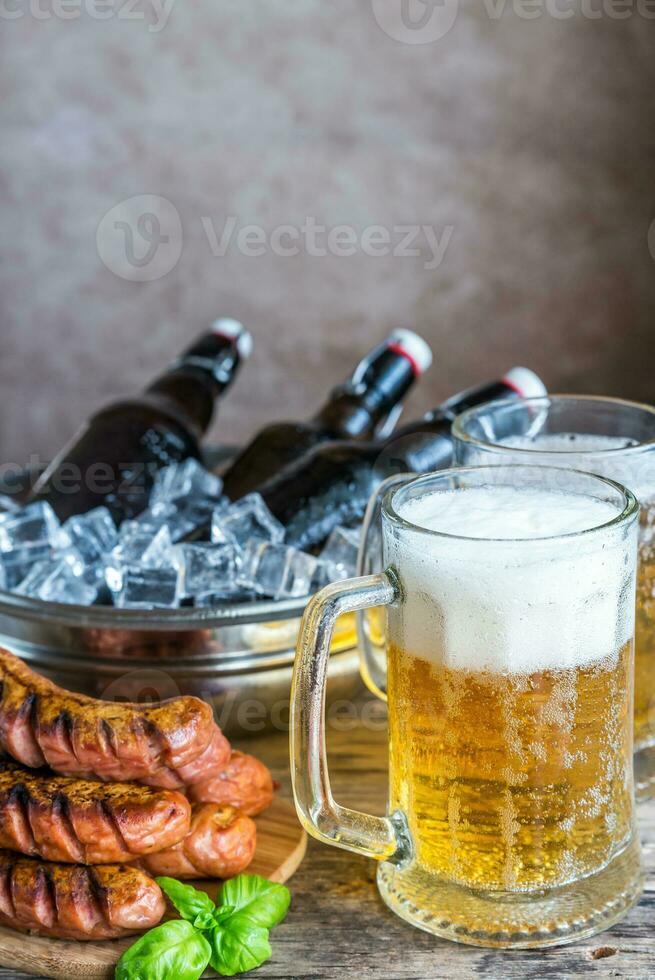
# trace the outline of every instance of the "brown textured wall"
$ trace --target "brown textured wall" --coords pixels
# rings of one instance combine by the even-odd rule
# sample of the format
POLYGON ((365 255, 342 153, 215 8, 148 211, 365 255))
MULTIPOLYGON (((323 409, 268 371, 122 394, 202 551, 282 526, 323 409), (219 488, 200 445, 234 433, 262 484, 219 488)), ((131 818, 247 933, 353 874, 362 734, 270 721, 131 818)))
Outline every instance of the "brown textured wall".
POLYGON ((328 385, 341 379, 356 357, 396 324, 414 325, 433 342, 437 361, 410 406, 415 413, 460 387, 521 361, 538 369, 552 388, 604 391, 655 400, 653 333, 655 266, 646 241, 655 212, 655 140, 653 134, 655 24, 644 6, 620 20, 608 0, 560 0, 576 16, 560 18, 535 1, 542 15, 528 19, 518 0, 449 0, 441 5, 405 0, 410 16, 426 18, 427 28, 399 31, 401 0, 295 0, 174 0, 168 19, 146 0, 133 9, 120 0, 99 20, 92 0, 70 0, 65 20, 43 0, 5 0, 0 13, 3 99, 0 109, 1 268, 0 453, 7 460, 52 452, 96 404, 138 386, 219 312, 243 318, 256 335, 256 352, 221 414, 220 428, 228 439, 242 439, 266 418, 307 414, 328 385), (277 254, 269 239, 262 255, 247 255, 233 240, 224 255, 213 254, 209 239, 231 218, 236 230, 255 224, 267 236, 284 224, 298 230, 308 218, 324 226, 351 225, 355 255, 277 254), (451 236, 439 265, 422 234, 420 255, 363 255, 367 229, 380 224, 398 245, 397 226, 416 224, 451 236), (139 216, 125 208, 102 217, 120 202, 138 195, 158 195, 140 209, 157 214, 166 242, 147 263, 151 223, 133 238, 135 266, 125 251, 125 225, 139 216), (455 21, 445 35, 430 42, 426 30, 444 31, 451 14, 455 21))

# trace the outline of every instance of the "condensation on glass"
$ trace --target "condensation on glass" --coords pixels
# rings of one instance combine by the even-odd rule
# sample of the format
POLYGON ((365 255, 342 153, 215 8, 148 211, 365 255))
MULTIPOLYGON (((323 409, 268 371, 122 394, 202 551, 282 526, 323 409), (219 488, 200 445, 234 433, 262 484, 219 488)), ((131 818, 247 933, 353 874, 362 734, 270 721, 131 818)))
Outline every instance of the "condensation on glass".
POLYGON ((301 630, 292 697, 292 771, 297 807, 306 829, 321 840, 379 859, 378 886, 385 901, 399 915, 423 929, 460 942, 499 947, 557 945, 591 935, 618 920, 639 897, 642 885, 639 845, 635 835, 631 727, 635 582, 638 506, 633 495, 614 482, 570 470, 536 466, 468 467, 419 478, 388 492, 381 506, 385 572, 327 587, 309 603, 301 630), (332 627, 339 613, 386 606, 390 764, 389 816, 374 817, 342 808, 331 797, 325 752, 323 708, 325 670, 332 627))

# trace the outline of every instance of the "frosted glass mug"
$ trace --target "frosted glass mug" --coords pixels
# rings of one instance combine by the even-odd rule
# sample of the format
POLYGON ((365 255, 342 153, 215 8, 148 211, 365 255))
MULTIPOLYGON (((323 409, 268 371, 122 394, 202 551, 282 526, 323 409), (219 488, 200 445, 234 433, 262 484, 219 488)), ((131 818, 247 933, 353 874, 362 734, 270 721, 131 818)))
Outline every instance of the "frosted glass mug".
POLYGON ((639 843, 635 834, 631 728, 635 581, 638 505, 631 492, 609 480, 561 468, 509 466, 453 469, 415 479, 388 490, 381 504, 384 572, 329 585, 310 600, 301 626, 292 691, 292 777, 297 808, 304 827, 319 840, 377 859, 379 893, 397 914, 418 927, 459 942, 498 947, 557 945, 591 935, 621 918, 642 892, 639 843), (333 627, 338 615, 372 607, 386 607, 390 780, 387 816, 374 816, 343 808, 332 798, 326 755, 324 706, 326 670, 333 627), (471 525, 485 526, 513 509, 526 533, 471 533, 471 525))

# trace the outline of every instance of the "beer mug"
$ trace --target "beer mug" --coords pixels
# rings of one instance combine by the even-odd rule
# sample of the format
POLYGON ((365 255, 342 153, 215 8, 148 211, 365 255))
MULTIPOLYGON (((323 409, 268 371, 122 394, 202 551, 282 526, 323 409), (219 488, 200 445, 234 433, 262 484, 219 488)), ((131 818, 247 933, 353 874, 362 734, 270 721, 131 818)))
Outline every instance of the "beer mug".
POLYGON ((498 400, 465 412, 453 424, 456 460, 462 464, 525 463, 569 467, 593 472, 619 481, 633 491, 641 505, 635 639, 635 703, 634 712, 635 776, 637 799, 652 797, 655 790, 655 408, 618 399, 589 396, 551 396, 533 399, 498 400))
POLYGON ((631 724, 636 547, 639 506, 632 493, 613 481, 577 471, 535 466, 457 468, 417 478, 387 492, 381 505, 385 572, 329 585, 310 599, 301 625, 292 692, 291 759, 295 804, 304 827, 317 839, 379 860, 378 887, 388 907, 417 927, 459 942, 496 947, 548 946, 574 941, 611 926, 637 901, 643 885, 639 846, 634 824, 631 724), (375 816, 343 808, 332 798, 326 758, 324 705, 327 662, 334 623, 340 614, 377 606, 388 607, 389 815, 375 816))

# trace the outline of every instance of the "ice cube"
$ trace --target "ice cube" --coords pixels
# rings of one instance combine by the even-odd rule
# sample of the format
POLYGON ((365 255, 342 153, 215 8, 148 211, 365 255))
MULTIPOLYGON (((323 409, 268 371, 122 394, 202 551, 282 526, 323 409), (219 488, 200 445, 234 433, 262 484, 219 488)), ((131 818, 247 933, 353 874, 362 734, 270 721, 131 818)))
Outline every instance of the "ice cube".
POLYGON ((174 542, 180 541, 193 533, 199 533, 206 529, 208 537, 212 513, 216 505, 216 501, 208 498, 194 497, 184 500, 180 500, 176 502, 158 502, 140 514, 136 522, 152 530, 166 525, 174 542))
POLYGON ((159 568, 176 564, 176 557, 168 526, 164 525, 157 532, 142 553, 140 563, 143 567, 150 568, 159 568))
POLYGON ((214 499, 220 498, 222 490, 222 480, 216 475, 208 471, 194 458, 189 458, 182 463, 174 463, 164 468, 157 473, 150 496, 150 506, 160 502, 168 502, 190 497, 200 497, 214 499))
POLYGON ((0 494, 0 512, 9 512, 14 513, 18 512, 21 508, 14 498, 6 494, 0 494))
POLYGON ((80 515, 74 515, 64 523, 63 530, 67 533, 72 545, 87 564, 97 563, 103 555, 109 553, 118 542, 118 533, 113 519, 108 509, 101 506, 80 515))
POLYGON ((63 561, 67 563, 75 575, 80 577, 85 574, 87 566, 81 553, 73 546, 52 552, 52 561, 63 561))
POLYGON ((251 587, 261 595, 266 595, 278 599, 304 596, 308 594, 317 564, 317 559, 294 548, 279 544, 271 544, 262 540, 251 539, 245 548, 239 571, 239 580, 244 587, 251 587))
POLYGON ((0 561, 2 565, 5 588, 12 590, 21 583, 36 563, 50 559, 52 555, 52 550, 48 543, 37 545, 25 546, 0 554, 0 561))
POLYGON ((137 521, 126 521, 121 524, 118 544, 103 560, 105 581, 112 592, 118 592, 122 588, 124 571, 130 567, 155 568, 177 568, 177 555, 167 526, 165 525, 157 529, 147 526, 143 526, 137 521))
POLYGON ((70 543, 66 534, 62 531, 60 523, 49 503, 41 501, 31 504, 19 511, 0 514, 0 551, 7 552, 25 546, 48 544, 54 547, 63 547, 70 543))
POLYGON ((239 588, 236 581, 237 571, 237 549, 230 545, 218 545, 206 543, 189 543, 178 546, 183 570, 184 580, 183 591, 185 596, 196 598, 205 594, 229 593, 239 588))
POLYGON ((330 580, 344 579, 354 576, 356 573, 359 542, 359 532, 354 530, 338 526, 331 533, 319 557, 320 562, 327 567, 330 580))
POLYGON ((285 530, 282 524, 272 515, 260 494, 255 492, 247 495, 229 506, 226 511, 215 513, 212 522, 212 535, 219 533, 219 528, 225 533, 230 533, 236 540, 239 547, 244 548, 249 541, 255 539, 273 544, 281 543, 284 538, 285 530))
POLYGON ((231 532, 223 527, 223 520, 225 513, 225 509, 215 508, 212 515, 211 532, 211 540, 214 544, 221 545, 230 545, 238 549, 237 539, 231 532))
POLYGON ((114 604, 121 608, 131 608, 178 607, 181 596, 181 569, 171 567, 161 568, 143 568, 139 566, 125 566, 121 571, 119 588, 113 591, 114 604))
POLYGON ((17 593, 46 601, 84 605, 91 605, 97 597, 97 588, 85 581, 81 575, 76 574, 74 567, 65 557, 54 560, 37 562, 16 589, 17 593))
POLYGON ((216 501, 207 499, 195 498, 189 498, 188 500, 179 502, 176 513, 169 523, 173 540, 177 543, 192 534, 198 535, 201 531, 203 536, 208 539, 212 514, 215 507, 216 501))
POLYGON ((112 563, 119 563, 125 565, 140 564, 146 567, 159 567, 163 564, 171 564, 173 560, 173 551, 170 533, 166 525, 156 528, 141 525, 136 521, 125 521, 121 526, 118 544, 111 552, 110 556, 112 563))

